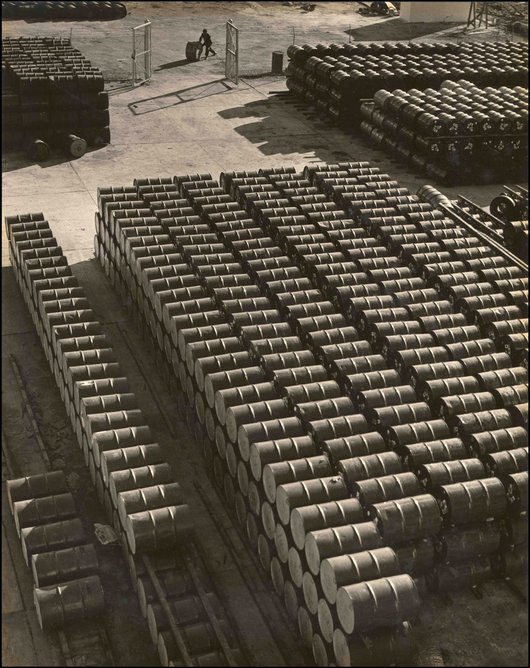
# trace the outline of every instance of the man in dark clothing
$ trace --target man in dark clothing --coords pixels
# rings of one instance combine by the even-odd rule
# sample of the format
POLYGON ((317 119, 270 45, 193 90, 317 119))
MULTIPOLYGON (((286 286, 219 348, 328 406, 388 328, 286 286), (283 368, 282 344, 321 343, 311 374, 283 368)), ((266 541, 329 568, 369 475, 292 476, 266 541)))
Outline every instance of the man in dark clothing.
POLYGON ((200 36, 199 43, 204 44, 205 50, 205 59, 208 55, 210 51, 212 55, 216 55, 215 51, 211 48, 212 42, 211 38, 209 34, 205 28, 200 36))

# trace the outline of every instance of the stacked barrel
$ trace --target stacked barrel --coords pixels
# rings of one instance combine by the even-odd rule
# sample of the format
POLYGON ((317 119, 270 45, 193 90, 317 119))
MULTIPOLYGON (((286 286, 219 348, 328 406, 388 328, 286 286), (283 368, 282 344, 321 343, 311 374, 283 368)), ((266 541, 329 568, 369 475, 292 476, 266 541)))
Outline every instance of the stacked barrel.
MULTIPOLYGON (((526 274, 426 205, 368 163, 344 163, 296 172, 293 167, 222 174, 219 183, 206 174, 137 180, 132 188, 100 189, 96 249, 104 269, 144 323, 165 370, 171 369, 201 423, 205 456, 249 538, 319 664, 361 662, 384 663, 408 660, 412 646, 409 621, 416 616, 427 573, 432 585, 442 525, 463 524, 469 515, 477 523, 504 521, 503 535, 509 532, 507 488, 502 466, 493 475, 469 448, 471 436, 499 427, 498 450, 510 450, 513 427, 518 448, 525 433, 526 370, 514 364, 488 335, 502 317, 511 318, 513 334, 524 329, 526 274), (459 297, 495 294, 504 289, 507 311, 487 308, 497 297, 477 299, 462 314, 459 297), (446 511, 448 493, 456 503, 472 504, 466 517, 446 511), (478 373, 507 369, 486 377, 487 398, 480 395, 478 373), (447 396, 453 400, 449 421, 441 409, 447 396), (438 465, 425 476, 422 465, 438 465), (432 396, 424 389, 436 381, 432 396)), ((518 454, 516 484, 523 505, 527 477, 525 459, 518 454)), ((474 585, 470 568, 460 582, 474 585)))
POLYGON ((521 87, 480 88, 467 81, 444 81, 439 89, 379 91, 375 94, 373 102, 366 102, 361 105, 361 130, 375 144, 390 151, 434 179, 447 183, 478 183, 495 181, 505 178, 516 180, 525 178, 527 166, 526 151, 528 136, 528 89, 521 87))
POLYGON ((294 94, 300 96, 323 113, 351 130, 361 123, 360 106, 362 100, 372 98, 378 90, 415 89, 437 88, 445 81, 456 81, 463 79, 479 86, 527 86, 527 72, 528 45, 524 43, 504 42, 432 43, 410 42, 390 43, 381 42, 368 44, 293 45, 287 50, 290 61, 287 71, 287 87, 294 94))
MULTIPOLYGON (((35 324, 99 497, 122 544, 142 613, 148 619, 149 629, 163 663, 184 661, 188 665, 223 665, 227 652, 238 657, 237 643, 196 551, 191 543, 193 528, 189 508, 184 502, 182 491, 152 434, 111 346, 42 214, 27 214, 5 218, 12 264, 18 283, 35 324)), ((51 473, 42 483, 23 480, 12 483, 11 494, 21 531, 29 534, 25 541, 27 559, 64 539, 67 547, 83 543, 82 528, 72 520, 72 496, 63 493, 64 478, 51 473), (35 516, 45 519, 49 510, 62 513, 48 533, 40 526, 27 530, 35 516), (35 488, 46 498, 27 502, 35 488)), ((45 615, 50 616, 48 598, 39 595, 35 602, 48 606, 45 615)))
POLYGON ((85 532, 76 511, 74 499, 69 491, 64 473, 60 470, 6 481, 7 496, 17 532, 21 542, 23 555, 26 563, 31 568, 34 581, 34 601, 39 622, 42 629, 48 630, 61 628, 68 624, 81 623, 100 614, 104 607, 104 594, 98 574, 98 560, 93 544, 87 542, 85 532))
POLYGON ((87 1, 66 2, 56 1, 51 2, 43 1, 10 1, 2 0, 2 19, 7 20, 55 21, 66 20, 110 20, 122 18, 128 14, 125 5, 119 2, 109 2, 93 0, 87 1))
POLYGON ((76 49, 72 48, 67 38, 37 37, 14 38, 4 37, 2 41, 3 79, 2 100, 2 134, 9 147, 26 148, 35 159, 43 160, 50 156, 50 147, 58 147, 74 158, 84 154, 88 145, 99 146, 110 142, 108 96, 104 89, 103 75, 76 49))

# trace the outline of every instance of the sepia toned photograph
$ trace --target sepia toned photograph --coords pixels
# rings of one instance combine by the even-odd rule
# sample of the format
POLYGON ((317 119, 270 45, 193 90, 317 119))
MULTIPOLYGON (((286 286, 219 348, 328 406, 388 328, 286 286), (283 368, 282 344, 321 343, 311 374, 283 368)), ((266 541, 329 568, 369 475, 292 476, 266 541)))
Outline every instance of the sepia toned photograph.
POLYGON ((140 1, 2 1, 2 666, 528 667, 528 2, 140 1))

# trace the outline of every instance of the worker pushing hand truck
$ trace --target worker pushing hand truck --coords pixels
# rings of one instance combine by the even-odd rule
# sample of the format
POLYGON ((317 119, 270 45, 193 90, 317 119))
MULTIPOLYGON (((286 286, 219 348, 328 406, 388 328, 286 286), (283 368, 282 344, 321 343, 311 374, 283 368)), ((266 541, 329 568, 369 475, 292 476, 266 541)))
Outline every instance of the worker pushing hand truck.
POLYGON ((205 46, 205 58, 208 58, 208 54, 210 53, 215 56, 216 52, 211 48, 212 42, 211 38, 209 34, 205 28, 201 34, 199 41, 200 46, 201 45, 198 58, 199 56, 199 60, 202 54, 202 47, 205 46))

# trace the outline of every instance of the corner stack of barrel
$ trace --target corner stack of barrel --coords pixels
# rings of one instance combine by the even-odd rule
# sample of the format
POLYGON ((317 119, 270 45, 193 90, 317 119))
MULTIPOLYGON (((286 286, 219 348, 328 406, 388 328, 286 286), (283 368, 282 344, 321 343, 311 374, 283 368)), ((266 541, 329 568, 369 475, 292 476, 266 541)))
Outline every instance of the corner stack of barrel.
POLYGON ((52 150, 59 150, 69 157, 81 157, 86 151, 88 146, 100 146, 110 142, 108 95, 104 90, 104 79, 100 70, 95 67, 76 49, 71 46, 69 39, 50 37, 25 37, 17 38, 3 37, 2 42, 3 75, 2 80, 2 134, 4 148, 25 149, 32 159, 39 161, 48 159, 52 150))
POLYGON ((40 626, 45 630, 56 630, 75 623, 80 623, 98 616, 104 610, 104 594, 98 574, 98 558, 93 544, 89 543, 79 517, 63 471, 54 471, 6 481, 6 488, 9 505, 20 541, 25 562, 32 571, 34 582, 34 601, 40 626))
MULTIPOLYGON (((193 564, 189 567, 187 547, 194 537, 190 512, 160 448, 146 422, 102 327, 71 270, 42 213, 7 217, 5 221, 11 261, 17 281, 33 319, 99 497, 122 544, 143 615, 147 618, 149 630, 164 665, 185 660, 175 636, 175 623, 188 653, 188 665, 226 665, 226 651, 232 652, 232 664, 246 664, 233 632, 199 556, 192 552, 193 564), (220 647, 219 632, 225 638, 228 649, 220 647), (215 633, 212 618, 220 625, 215 633)), ((51 583, 47 574, 53 566, 47 555, 37 554, 51 547, 72 547, 84 543, 84 537, 79 521, 73 518, 71 494, 65 493, 64 476, 54 473, 44 477, 12 481, 9 488, 28 559, 37 553, 35 572, 40 573, 36 598, 44 625, 57 624, 60 602, 82 592, 91 596, 86 601, 92 613, 103 596, 94 591, 94 577, 49 592, 40 587, 51 583), (56 521, 51 525, 41 526, 49 517, 56 521)), ((78 550, 64 558, 67 567, 74 558, 84 564, 78 550)))
POLYGON ((520 86, 479 87, 463 79, 456 81, 444 81, 438 89, 378 91, 372 101, 361 104, 360 112, 363 119, 360 129, 373 143, 391 152, 435 180, 446 184, 489 183, 505 179, 512 181, 527 179, 526 147, 528 142, 528 89, 520 86))
POLYGON ((381 89, 392 91, 396 89, 422 91, 428 88, 437 90, 444 81, 457 81, 463 79, 480 87, 527 86, 528 43, 510 42, 469 42, 463 43, 435 42, 376 42, 371 43, 289 46, 287 53, 290 59, 287 71, 287 87, 295 95, 304 99, 325 115, 330 117, 348 129, 358 128, 361 121, 360 110, 361 101, 372 98, 381 89))
POLYGON ((119 2, 99 1, 78 1, 74 2, 31 0, 26 1, 22 0, 11 1, 2 0, 2 19, 7 20, 24 20, 39 21, 110 20, 122 18, 128 14, 125 5, 119 2))
POLYGON ((221 174, 219 181, 206 174, 136 179, 131 187, 99 188, 95 246, 101 265, 150 341, 164 378, 185 396, 199 423, 205 460, 294 619, 319 665, 371 662, 376 665, 408 661, 413 650, 412 625, 424 594, 440 590, 449 562, 459 564, 458 587, 475 586, 495 573, 505 573, 498 564, 524 532, 527 479, 527 370, 504 352, 508 336, 527 335, 527 277, 524 271, 380 171, 363 161, 307 167, 301 173, 290 167, 221 174), (495 537, 477 550, 466 538, 468 530, 494 526, 495 537), (448 535, 466 546, 460 553, 446 549, 448 535))

